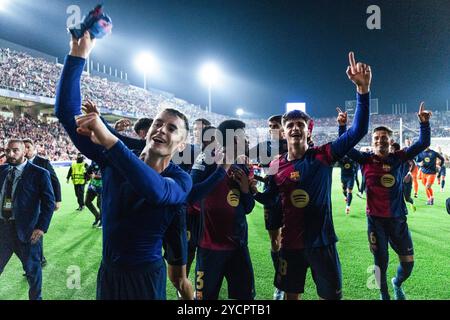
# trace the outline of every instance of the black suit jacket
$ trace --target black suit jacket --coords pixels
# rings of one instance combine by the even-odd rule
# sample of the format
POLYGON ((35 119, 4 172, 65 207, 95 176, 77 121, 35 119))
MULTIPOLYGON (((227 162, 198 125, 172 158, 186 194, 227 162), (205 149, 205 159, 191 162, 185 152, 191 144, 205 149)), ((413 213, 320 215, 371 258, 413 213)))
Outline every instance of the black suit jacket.
MULTIPOLYGON (((55 200, 50 180, 50 176, 48 171, 28 162, 24 169, 22 174, 17 184, 13 200, 13 205, 16 223, 16 228, 18 237, 22 243, 29 243, 33 230, 39 229, 46 233, 49 227, 55 206, 55 200)), ((5 183, 10 166, 8 165, 2 165, 0 168, 0 187, 5 183)))
POLYGON ((36 155, 32 163, 37 166, 45 169, 49 172, 51 180, 51 183, 53 190, 55 198, 55 202, 60 202, 62 201, 61 194, 61 186, 55 171, 54 170, 49 160, 36 155))

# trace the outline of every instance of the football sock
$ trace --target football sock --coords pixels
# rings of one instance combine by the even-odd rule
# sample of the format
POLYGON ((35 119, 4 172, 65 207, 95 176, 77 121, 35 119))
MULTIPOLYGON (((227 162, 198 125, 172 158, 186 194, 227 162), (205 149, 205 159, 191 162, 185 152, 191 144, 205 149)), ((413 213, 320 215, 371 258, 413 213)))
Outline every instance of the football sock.
POLYGON ((400 287, 410 276, 412 272, 414 264, 414 262, 401 262, 399 266, 398 266, 395 284, 400 287))

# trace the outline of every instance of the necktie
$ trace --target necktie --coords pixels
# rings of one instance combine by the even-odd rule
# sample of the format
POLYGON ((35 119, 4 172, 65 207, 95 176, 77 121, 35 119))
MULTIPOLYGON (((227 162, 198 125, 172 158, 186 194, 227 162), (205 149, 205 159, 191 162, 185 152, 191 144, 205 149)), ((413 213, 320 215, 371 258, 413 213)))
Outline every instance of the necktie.
POLYGON ((16 174, 17 169, 13 168, 8 175, 5 187, 5 194, 3 198, 3 216, 5 220, 9 220, 12 216, 12 200, 13 186, 16 174))

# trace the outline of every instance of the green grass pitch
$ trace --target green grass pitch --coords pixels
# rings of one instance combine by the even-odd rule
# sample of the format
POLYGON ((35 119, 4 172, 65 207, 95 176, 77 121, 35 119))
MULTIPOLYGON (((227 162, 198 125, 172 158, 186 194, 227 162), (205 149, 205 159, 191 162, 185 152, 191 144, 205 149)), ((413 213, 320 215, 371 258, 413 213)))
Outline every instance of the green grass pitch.
MULTIPOLYGON (((61 210, 54 215, 49 232, 45 236, 45 255, 49 263, 43 270, 43 298, 49 300, 86 300, 95 299, 96 280, 97 272, 101 257, 101 230, 92 228, 93 217, 87 209, 80 213, 75 210, 77 206, 72 185, 65 184, 65 175, 68 169, 57 169, 63 188, 63 205, 61 210), (79 270, 80 286, 78 287, 71 277, 79 270)), ((450 299, 450 223, 450 218, 445 209, 445 200, 449 195, 448 191, 441 193, 435 184, 436 204, 432 207, 426 206, 423 185, 419 190, 419 197, 416 201, 417 211, 409 214, 408 220, 415 247, 415 265, 412 276, 404 285, 408 299, 450 299)), ((345 205, 340 187, 339 170, 335 169, 333 182, 333 214, 336 231, 339 237, 338 248, 342 265, 344 299, 379 299, 379 292, 375 289, 369 289, 372 261, 366 234, 365 201, 355 196, 350 216, 344 215, 345 205)), ((249 232, 249 245, 254 268, 257 299, 272 299, 273 289, 273 269, 270 257, 270 246, 267 233, 264 227, 262 209, 258 204, 253 213, 248 216, 249 232)), ((0 277, 0 300, 27 300, 28 286, 18 259, 14 255, 0 277)), ((317 299, 315 286, 309 273, 303 299, 317 299)), ((395 275, 398 262, 397 256, 391 249, 388 280, 395 275)), ((167 299, 175 299, 175 291, 168 282, 167 299)), ((220 296, 226 299, 226 282, 220 296)))

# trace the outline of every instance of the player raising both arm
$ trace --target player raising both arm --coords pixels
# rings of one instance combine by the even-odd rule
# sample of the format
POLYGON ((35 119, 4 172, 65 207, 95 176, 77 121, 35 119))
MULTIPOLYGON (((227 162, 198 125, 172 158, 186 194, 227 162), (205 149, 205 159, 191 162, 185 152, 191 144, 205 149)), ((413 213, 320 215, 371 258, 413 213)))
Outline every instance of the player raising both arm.
MULTIPOLYGON (((391 280, 394 290, 395 299, 402 300, 406 298, 401 286, 409 277, 412 271, 414 263, 414 256, 413 245, 406 218, 407 210, 403 195, 403 181, 405 164, 429 146, 430 142, 430 127, 429 120, 432 112, 425 111, 423 102, 419 109, 418 116, 420 123, 420 135, 418 141, 408 148, 391 153, 389 149, 392 132, 389 128, 381 126, 374 129, 372 135, 372 146, 373 152, 363 153, 353 149, 347 155, 360 164, 366 181, 368 234, 371 251, 374 257, 375 264, 379 272, 376 272, 381 292, 381 299, 386 300, 390 299, 387 282, 388 254, 389 242, 399 257, 400 261, 396 277, 391 280)), ((339 127, 339 134, 345 133, 345 125, 339 127)))

